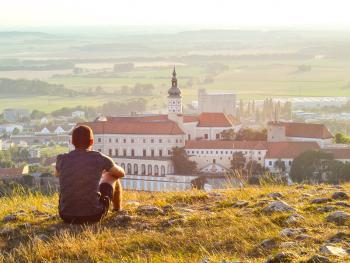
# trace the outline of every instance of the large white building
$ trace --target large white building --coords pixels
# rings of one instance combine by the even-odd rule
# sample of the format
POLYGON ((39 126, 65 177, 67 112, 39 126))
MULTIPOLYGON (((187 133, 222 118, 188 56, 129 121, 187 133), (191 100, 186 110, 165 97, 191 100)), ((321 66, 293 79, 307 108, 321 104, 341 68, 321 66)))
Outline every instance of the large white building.
POLYGON ((175 147, 184 147, 187 140, 199 140, 208 141, 221 139, 221 133, 225 130, 238 130, 239 126, 234 124, 231 118, 223 113, 216 113, 204 112, 198 115, 187 115, 182 113, 182 102, 181 91, 178 87, 175 68, 174 69, 170 88, 168 91, 168 114, 164 115, 150 115, 119 117, 101 117, 92 122, 82 123, 89 126, 93 129, 95 142, 94 149, 110 156, 121 166, 125 169, 127 175, 122 181, 123 186, 127 189, 145 190, 149 191, 182 190, 191 188, 191 182, 197 176, 184 176, 174 174, 174 168, 171 160, 172 150, 175 147))

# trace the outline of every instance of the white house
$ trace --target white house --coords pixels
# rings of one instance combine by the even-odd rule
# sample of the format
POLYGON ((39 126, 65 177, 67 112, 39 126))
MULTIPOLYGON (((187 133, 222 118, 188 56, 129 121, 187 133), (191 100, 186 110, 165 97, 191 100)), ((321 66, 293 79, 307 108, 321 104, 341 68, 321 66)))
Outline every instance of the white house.
POLYGON ((84 119, 85 117, 85 113, 86 112, 82 111, 77 110, 77 111, 72 112, 72 117, 75 118, 84 119))

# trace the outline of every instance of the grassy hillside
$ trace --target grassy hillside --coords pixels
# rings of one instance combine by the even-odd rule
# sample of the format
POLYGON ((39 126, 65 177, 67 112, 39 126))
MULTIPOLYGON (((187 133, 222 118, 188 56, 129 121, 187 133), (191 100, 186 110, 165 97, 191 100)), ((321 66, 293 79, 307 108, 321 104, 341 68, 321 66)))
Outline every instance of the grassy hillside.
POLYGON ((161 262, 263 262, 279 253, 284 252, 285 261, 269 261, 273 262, 307 262, 313 255, 321 254, 330 260, 321 262, 349 262, 350 258, 346 251, 338 248, 349 249, 350 224, 346 215, 338 223, 328 222, 326 218, 337 210, 349 212, 350 203, 339 194, 337 199, 331 199, 334 192, 350 192, 350 184, 338 187, 322 185, 320 186, 282 186, 250 187, 238 190, 229 190, 207 193, 196 191, 180 193, 151 193, 125 192, 125 215, 110 213, 101 224, 85 226, 71 226, 63 224, 57 216, 57 207, 58 195, 46 196, 39 194, 25 194, 18 192, 0 199, 0 262, 161 262), (268 212, 266 207, 281 200, 296 210, 284 212, 268 212), (327 254, 326 244, 339 249, 345 255, 337 256, 327 254), (327 198, 316 201, 311 201, 318 198, 327 198), (156 207, 143 207, 150 204, 156 207))

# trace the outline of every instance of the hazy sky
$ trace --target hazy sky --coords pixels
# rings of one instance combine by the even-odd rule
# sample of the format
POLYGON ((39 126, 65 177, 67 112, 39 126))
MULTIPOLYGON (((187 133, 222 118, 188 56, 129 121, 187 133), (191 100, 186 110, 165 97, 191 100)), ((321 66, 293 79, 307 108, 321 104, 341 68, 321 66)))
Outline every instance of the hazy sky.
POLYGON ((67 25, 193 25, 260 26, 296 26, 305 25, 326 27, 343 26, 350 26, 350 0, 344 0, 10 0, 2 0, 0 7, 0 26, 11 26, 16 25, 20 26, 67 25))

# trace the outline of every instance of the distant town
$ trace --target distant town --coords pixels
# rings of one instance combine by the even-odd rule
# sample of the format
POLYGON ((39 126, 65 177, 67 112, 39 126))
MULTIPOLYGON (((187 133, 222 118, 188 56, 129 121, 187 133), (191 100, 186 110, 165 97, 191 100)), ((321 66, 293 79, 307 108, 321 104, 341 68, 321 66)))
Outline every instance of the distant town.
POLYGON ((125 169, 127 176, 121 181, 125 189, 148 191, 169 191, 184 190, 196 187, 208 189, 227 187, 227 183, 239 187, 245 182, 256 183, 263 177, 275 177, 290 183, 297 181, 319 182, 324 181, 338 182, 348 180, 344 174, 332 174, 331 165, 342 165, 341 169, 347 169, 347 164, 350 160, 349 130, 345 127, 334 126, 333 119, 350 121, 350 97, 335 97, 275 98, 260 100, 238 100, 235 92, 208 92, 202 88, 198 92, 198 99, 185 109, 183 102, 183 96, 175 68, 174 68, 167 93, 167 109, 160 109, 157 114, 143 110, 133 112, 129 114, 121 114, 117 111, 109 116, 98 113, 92 114, 83 109, 63 109, 52 114, 47 114, 38 110, 31 111, 14 107, 2 111, 0 129, 1 136, 0 169, 0 178, 7 182, 14 180, 35 187, 57 187, 58 183, 53 174, 57 154, 71 150, 70 133, 77 124, 85 124, 93 128, 95 139, 94 150, 99 151, 111 157, 125 169), (301 174, 295 175, 295 171, 301 168, 294 161, 302 162, 303 156, 315 160, 320 160, 327 168, 315 170, 312 178, 300 178, 301 174), (305 156, 310 152, 316 154, 311 157, 305 156))

